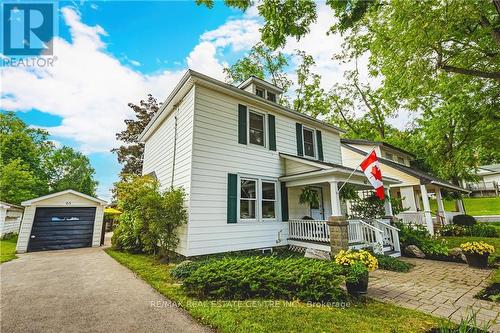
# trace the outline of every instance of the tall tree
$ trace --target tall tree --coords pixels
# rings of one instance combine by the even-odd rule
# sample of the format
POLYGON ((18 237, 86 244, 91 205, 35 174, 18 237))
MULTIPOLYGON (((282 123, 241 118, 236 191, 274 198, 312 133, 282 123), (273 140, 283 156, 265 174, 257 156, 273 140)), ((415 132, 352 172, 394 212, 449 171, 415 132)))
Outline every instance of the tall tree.
POLYGON ((120 175, 123 177, 124 175, 129 174, 141 175, 143 162, 144 148, 144 144, 138 141, 139 136, 159 109, 161 104, 150 94, 148 94, 148 99, 140 101, 139 105, 129 103, 128 106, 135 112, 135 119, 125 119, 126 129, 116 134, 117 139, 125 143, 118 148, 111 149, 113 150, 111 151, 117 154, 118 162, 123 165, 120 175))
POLYGON ((12 112, 0 113, 0 196, 2 200, 17 204, 25 200, 50 193, 67 189, 73 189, 94 196, 97 183, 94 179, 94 171, 87 157, 69 147, 55 148, 54 144, 48 139, 48 132, 38 129, 30 128, 12 112))
POLYGON ((252 47, 248 55, 239 60, 230 67, 224 69, 226 76, 226 82, 233 84, 237 84, 242 82, 251 76, 255 76, 261 79, 269 79, 271 83, 280 88, 285 92, 287 91, 291 84, 291 80, 287 76, 285 70, 288 65, 288 58, 280 51, 273 51, 262 43, 258 43, 252 47))

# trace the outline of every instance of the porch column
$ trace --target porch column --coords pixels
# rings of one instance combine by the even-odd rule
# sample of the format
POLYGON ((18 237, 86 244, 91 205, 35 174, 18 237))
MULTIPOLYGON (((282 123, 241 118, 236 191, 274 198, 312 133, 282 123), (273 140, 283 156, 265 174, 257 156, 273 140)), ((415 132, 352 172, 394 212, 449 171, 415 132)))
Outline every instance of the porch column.
POLYGON ((386 198, 384 202, 384 206, 385 214, 386 217, 392 217, 393 215, 392 205, 391 201, 391 197, 389 188, 385 188, 384 190, 386 198))
POLYGON ((435 190, 437 200, 438 212, 443 214, 443 216, 445 211, 444 207, 444 204, 440 188, 438 187, 436 187, 435 190))
POLYGON ((330 184, 331 204, 332 216, 340 216, 342 215, 341 210, 340 200, 338 186, 338 182, 333 180, 330 184))
POLYGON ((330 235, 331 256, 334 256, 342 250, 348 250, 348 224, 347 219, 343 216, 330 216, 327 223, 329 227, 330 235))
POLYGON ((416 202, 415 197, 413 186, 406 186, 400 188, 401 195, 402 199, 402 204, 404 208, 408 208, 408 210, 412 212, 416 212, 417 210, 416 202))
POLYGON ((420 185, 421 194, 422 198, 425 219, 428 231, 432 236, 434 233, 433 223, 432 219, 430 207, 428 193, 425 185, 420 185))
POLYGON ((456 201, 456 205, 459 213, 460 212, 461 214, 465 214, 464 204, 463 203, 463 199, 457 199, 456 201))

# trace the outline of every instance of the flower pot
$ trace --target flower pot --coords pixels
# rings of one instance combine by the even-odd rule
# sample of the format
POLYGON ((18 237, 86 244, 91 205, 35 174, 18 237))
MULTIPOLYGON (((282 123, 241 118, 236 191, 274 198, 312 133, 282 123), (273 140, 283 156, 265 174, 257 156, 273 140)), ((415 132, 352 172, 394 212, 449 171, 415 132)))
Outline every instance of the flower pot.
POLYGON ((368 283, 368 274, 365 275, 365 276, 360 279, 356 282, 350 282, 346 281, 346 287, 349 294, 354 296, 358 296, 367 293, 368 283))
POLYGON ((466 260, 469 266, 479 268, 487 268, 489 254, 487 253, 485 254, 467 253, 468 252, 464 253, 466 257, 466 260))

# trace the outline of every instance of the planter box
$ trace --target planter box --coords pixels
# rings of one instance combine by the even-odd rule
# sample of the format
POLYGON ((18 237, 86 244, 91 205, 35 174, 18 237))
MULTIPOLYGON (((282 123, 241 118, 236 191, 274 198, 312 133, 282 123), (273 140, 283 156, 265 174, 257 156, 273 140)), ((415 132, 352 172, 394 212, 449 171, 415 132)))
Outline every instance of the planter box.
POLYGON ((354 283, 346 281, 346 287, 349 294, 354 296, 358 296, 363 295, 367 293, 368 283, 369 277, 367 273, 366 276, 359 280, 358 282, 354 283))
POLYGON ((464 253, 466 257, 468 265, 472 267, 481 268, 487 268, 489 254, 485 254, 481 255, 479 254, 467 253, 468 252, 464 253))

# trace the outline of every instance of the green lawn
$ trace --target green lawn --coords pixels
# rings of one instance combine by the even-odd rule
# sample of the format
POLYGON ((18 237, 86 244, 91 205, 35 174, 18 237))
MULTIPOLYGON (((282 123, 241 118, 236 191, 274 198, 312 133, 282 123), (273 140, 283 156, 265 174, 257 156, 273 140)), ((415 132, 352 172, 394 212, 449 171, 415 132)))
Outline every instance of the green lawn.
POLYGON ((17 236, 8 239, 2 240, 0 240, 0 263, 2 263, 7 262, 16 258, 15 252, 16 250, 17 236))
POLYGON ((133 271, 140 277, 161 293, 187 310, 191 315, 202 323, 216 329, 220 332, 349 332, 357 333, 362 332, 426 332, 429 328, 436 327, 442 320, 420 312, 374 301, 368 301, 364 304, 352 304, 348 307, 342 308, 330 306, 315 306, 300 302, 294 302, 255 300, 238 302, 230 301, 201 301, 188 297, 183 291, 179 283, 171 278, 169 272, 175 265, 160 264, 152 256, 144 255, 130 254, 107 249, 107 253, 116 260, 133 271))
MULTIPOLYGON (((500 197, 490 197, 486 198, 463 198, 466 213, 470 215, 478 216, 485 215, 500 215, 500 197)), ((455 201, 444 201, 445 211, 455 211, 455 201)), ((431 211, 437 211, 437 204, 436 200, 430 200, 431 211)))

